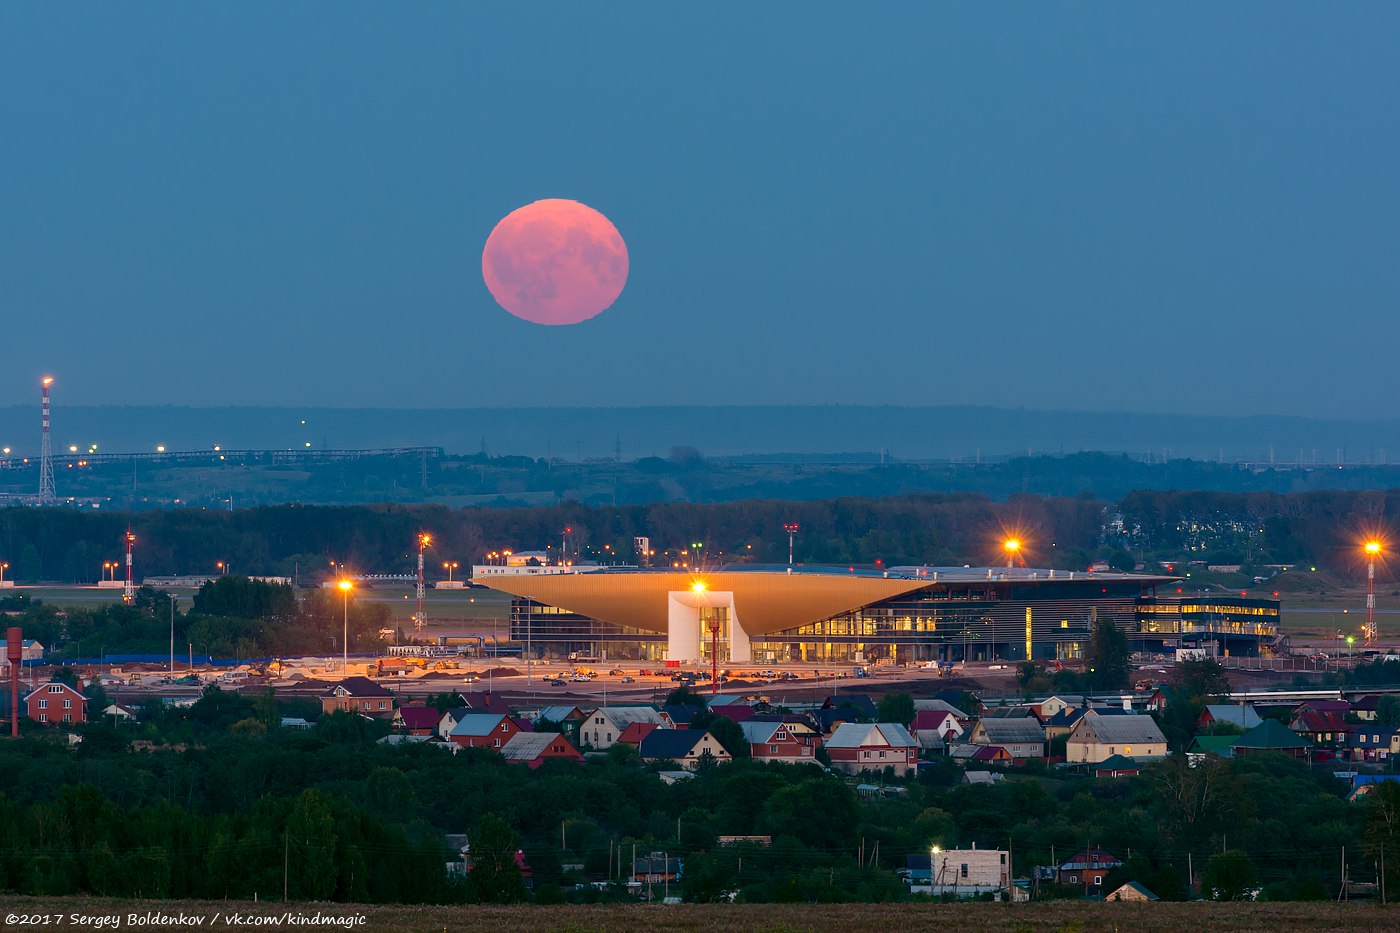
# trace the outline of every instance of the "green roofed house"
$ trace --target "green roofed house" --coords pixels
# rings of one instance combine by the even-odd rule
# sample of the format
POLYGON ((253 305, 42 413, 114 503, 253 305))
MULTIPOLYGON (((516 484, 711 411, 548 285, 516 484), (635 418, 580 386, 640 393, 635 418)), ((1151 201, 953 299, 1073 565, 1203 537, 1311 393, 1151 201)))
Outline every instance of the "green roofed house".
POLYGON ((1262 723, 1244 734, 1233 738, 1230 747, 1236 757, 1268 751, 1276 751, 1292 757, 1302 759, 1308 757, 1311 749, 1309 742, 1274 719, 1265 719, 1262 723))
POLYGON ((1115 778, 1136 776, 1140 774, 1142 765, 1136 761, 1121 754, 1115 754, 1104 760, 1090 766, 1090 770, 1096 778, 1115 778))
POLYGON ((1234 735, 1200 735, 1195 737, 1186 752, 1189 760, 1194 764, 1198 760, 1208 756, 1223 758, 1229 758, 1233 756, 1232 745, 1242 736, 1234 735))

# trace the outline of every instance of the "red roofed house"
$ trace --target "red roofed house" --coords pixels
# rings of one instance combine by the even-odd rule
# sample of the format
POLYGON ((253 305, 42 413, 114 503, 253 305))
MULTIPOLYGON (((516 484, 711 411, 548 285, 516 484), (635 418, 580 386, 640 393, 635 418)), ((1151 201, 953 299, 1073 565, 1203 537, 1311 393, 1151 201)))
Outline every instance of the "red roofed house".
POLYGON ((731 720, 737 723, 742 723, 753 718, 757 714, 751 705, 740 703, 715 706, 709 707, 709 711, 714 714, 731 720))
POLYGON ((946 710, 918 710, 909 730, 918 737, 920 733, 935 733, 947 744, 952 744, 953 740, 963 735, 965 730, 954 714, 946 710))
POLYGON ((1314 745, 1324 747, 1334 747, 1342 745, 1346 741, 1349 730, 1344 713, 1332 710, 1322 711, 1303 708, 1287 726, 1290 730, 1312 741, 1314 745))
POLYGON ((615 742, 639 746, 648 734, 661 726, 655 723, 641 722, 631 722, 626 726, 615 742))
POLYGON ((406 706, 401 708, 395 713, 391 724, 397 730, 409 735, 431 736, 437 734, 437 728, 442 715, 436 708, 425 706, 406 706))
POLYGON ((52 682, 39 687, 26 696, 27 714, 31 720, 45 724, 68 723, 87 723, 86 706, 86 699, 81 692, 64 683, 52 682))
POLYGON ((365 677, 353 675, 337 683, 321 694, 322 710, 326 716, 341 711, 361 714, 369 717, 386 719, 392 717, 394 710, 394 694, 365 677))

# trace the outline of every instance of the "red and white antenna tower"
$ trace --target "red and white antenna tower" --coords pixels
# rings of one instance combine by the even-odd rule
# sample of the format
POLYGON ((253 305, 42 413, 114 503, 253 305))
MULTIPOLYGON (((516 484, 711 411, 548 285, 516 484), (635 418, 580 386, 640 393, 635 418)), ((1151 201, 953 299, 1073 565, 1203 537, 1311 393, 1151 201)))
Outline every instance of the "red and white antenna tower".
POLYGON ((55 380, 50 376, 46 376, 41 380, 42 390, 42 422, 41 467, 39 498, 40 504, 53 504, 56 500, 56 496, 50 432, 50 388, 55 380))
POLYGON ((134 604, 133 551, 133 545, 137 539, 129 527, 124 537, 125 545, 125 563, 126 575, 123 593, 123 602, 127 605, 134 604))
POLYGON ((427 533, 420 532, 418 540, 417 583, 416 591, 415 634, 421 636, 426 622, 425 603, 424 556, 425 549, 431 544, 431 536, 427 533))
POLYGON ((789 535, 789 567, 791 568, 794 563, 793 552, 794 554, 794 542, 795 536, 800 529, 799 523, 794 522, 783 524, 784 531, 789 535))

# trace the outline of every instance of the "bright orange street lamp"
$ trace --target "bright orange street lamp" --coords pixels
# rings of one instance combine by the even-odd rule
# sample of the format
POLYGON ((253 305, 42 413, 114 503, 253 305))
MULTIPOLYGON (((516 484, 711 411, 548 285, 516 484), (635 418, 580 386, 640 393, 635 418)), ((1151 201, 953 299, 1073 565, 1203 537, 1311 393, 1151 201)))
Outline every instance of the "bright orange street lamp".
POLYGON ((348 671, 348 596, 353 587, 353 583, 349 579, 341 578, 337 585, 342 593, 343 601, 343 640, 342 644, 343 652, 343 671, 348 671))
POLYGON ((1378 540, 1372 539, 1365 542, 1364 549, 1368 559, 1368 589, 1366 603, 1366 619, 1364 627, 1364 644, 1370 648, 1377 639, 1377 634, 1375 620, 1375 602, 1374 593, 1375 563, 1377 558, 1382 552, 1382 543, 1378 540))
POLYGON ((1018 539, 1014 538, 1009 538, 1003 542, 1003 547, 1007 554, 1007 567, 1012 568, 1018 556, 1022 546, 1022 542, 1018 539))

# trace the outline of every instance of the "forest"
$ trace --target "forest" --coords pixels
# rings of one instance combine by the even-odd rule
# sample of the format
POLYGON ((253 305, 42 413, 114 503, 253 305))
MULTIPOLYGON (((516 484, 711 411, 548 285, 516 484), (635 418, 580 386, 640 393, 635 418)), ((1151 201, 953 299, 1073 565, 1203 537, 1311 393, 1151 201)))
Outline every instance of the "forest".
MULTIPOLYGON (((704 764, 695 779, 668 786, 621 745, 582 764, 550 761, 537 771, 505 763, 487 749, 451 754, 438 747, 376 745, 388 726, 340 713, 321 719, 310 732, 281 728, 280 715, 309 713, 304 700, 281 704, 268 693, 241 696, 210 687, 190 709, 145 706, 136 725, 88 724, 76 749, 39 733, 0 745, 0 891, 37 894, 87 893, 151 897, 277 898, 286 883, 289 898, 373 902, 431 902, 596 900, 622 896, 611 886, 634 853, 663 852, 683 858, 682 894, 691 901, 882 901, 908 897, 896 874, 907 856, 940 847, 1010 847, 1018 876, 1092 844, 1126 861, 1106 883, 1137 880, 1166 900, 1186 898, 1188 866, 1208 898, 1325 899, 1336 892, 1343 846, 1354 878, 1373 881, 1382 848, 1400 844, 1400 793, 1388 783, 1360 802, 1348 803, 1345 783, 1291 759, 1270 755, 1189 765, 1180 754, 1146 768, 1140 777, 1097 780, 1040 766, 1011 769, 997 785, 960 785, 961 770, 942 759, 906 783, 874 773, 865 778, 891 790, 871 798, 815 765, 704 764), (448 875, 446 834, 466 834, 474 868, 464 878, 448 875), (771 836, 771 845, 720 843, 727 834, 771 836)), ((1041 897, 1078 896, 1046 881, 1036 889, 1041 897)))
POLYGON ((1125 568, 1144 561, 1197 559, 1220 564, 1288 564, 1311 561, 1354 579, 1365 573, 1355 545, 1367 533, 1398 541, 1391 519, 1400 507, 1400 492, 1231 493, 1138 491, 1113 504, 1086 495, 1059 499, 1019 494, 1001 502, 976 493, 895 495, 881 498, 846 497, 807 502, 760 500, 702 505, 685 503, 597 507, 576 503, 509 509, 432 506, 271 506, 231 511, 188 509, 125 514, 61 509, 0 509, 0 559, 9 563, 8 578, 23 582, 92 583, 99 578, 103 561, 117 559, 127 526, 135 532, 137 574, 209 573, 222 561, 244 574, 271 574, 313 582, 327 577, 332 560, 364 572, 410 572, 416 561, 414 542, 420 530, 434 534, 429 572, 448 559, 479 564, 489 550, 547 550, 556 557, 566 538, 570 559, 635 563, 634 537, 649 537, 657 565, 683 559, 717 562, 786 563, 788 540, 782 525, 798 523, 794 552, 797 562, 870 566, 987 564, 1002 561, 1001 541, 1009 533, 1025 541, 1024 560, 1032 566, 1074 569, 1100 559, 1125 568))

